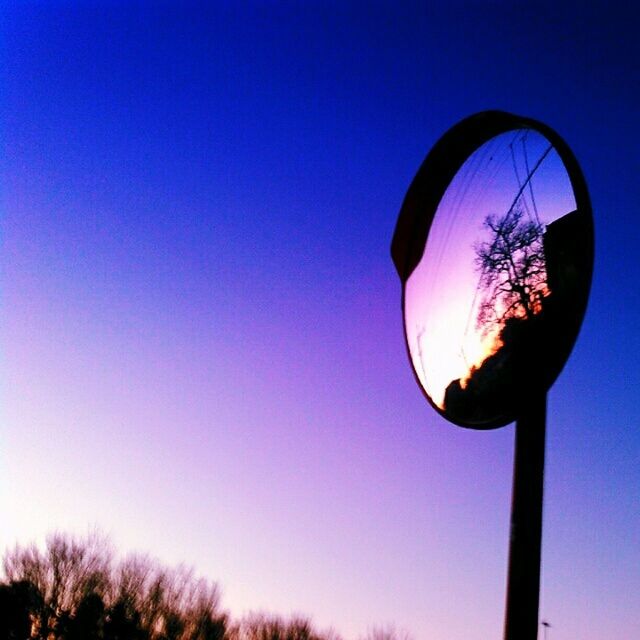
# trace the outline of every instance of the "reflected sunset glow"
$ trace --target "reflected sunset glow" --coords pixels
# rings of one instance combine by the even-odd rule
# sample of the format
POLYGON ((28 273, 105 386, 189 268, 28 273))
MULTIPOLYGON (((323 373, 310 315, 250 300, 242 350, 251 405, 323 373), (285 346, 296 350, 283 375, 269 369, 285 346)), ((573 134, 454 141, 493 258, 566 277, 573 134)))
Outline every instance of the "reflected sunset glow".
POLYGON ((445 394, 449 385, 457 379, 464 390, 472 373, 502 346, 500 333, 507 317, 522 317, 525 313, 515 305, 511 311, 498 296, 489 310, 499 320, 487 321, 486 285, 482 282, 486 267, 480 264, 478 253, 496 248, 498 235, 492 241, 492 230, 488 225, 490 215, 494 221, 511 215, 512 230, 528 227, 539 230, 530 247, 536 246, 539 265, 535 264, 535 255, 522 258, 530 262, 528 292, 530 314, 538 313, 547 294, 543 241, 547 225, 575 210, 576 204, 569 176, 557 152, 543 135, 531 129, 519 129, 496 136, 476 150, 464 163, 448 187, 438 207, 431 227, 422 259, 406 283, 405 296, 405 328, 413 366, 424 389, 438 407, 445 410, 445 394))

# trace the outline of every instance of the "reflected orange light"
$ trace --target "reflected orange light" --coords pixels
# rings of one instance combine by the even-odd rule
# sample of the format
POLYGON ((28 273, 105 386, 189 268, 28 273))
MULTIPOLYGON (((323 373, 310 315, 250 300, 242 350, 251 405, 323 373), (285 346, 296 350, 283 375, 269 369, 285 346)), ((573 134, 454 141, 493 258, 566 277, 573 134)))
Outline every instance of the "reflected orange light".
POLYGON ((469 312, 464 297, 453 296, 439 306, 440 313, 435 317, 430 318, 431 322, 428 327, 421 327, 409 334, 416 342, 410 345, 410 351, 416 373, 426 391, 437 406, 443 409, 445 390, 453 380, 460 379, 462 383, 468 379, 474 367, 478 367, 501 346, 499 338, 500 326, 496 325, 495 329, 483 334, 467 323, 469 312), (460 346, 459 350, 452 350, 451 343, 452 336, 458 336, 460 346), (435 340, 432 335, 448 336, 449 339, 435 340))
POLYGON ((497 328, 483 339, 480 344, 480 350, 484 351, 479 355, 475 361, 469 363, 469 369, 466 375, 460 379, 462 388, 465 388, 474 371, 482 365, 486 359, 493 355, 503 346, 499 336, 500 328, 497 328))

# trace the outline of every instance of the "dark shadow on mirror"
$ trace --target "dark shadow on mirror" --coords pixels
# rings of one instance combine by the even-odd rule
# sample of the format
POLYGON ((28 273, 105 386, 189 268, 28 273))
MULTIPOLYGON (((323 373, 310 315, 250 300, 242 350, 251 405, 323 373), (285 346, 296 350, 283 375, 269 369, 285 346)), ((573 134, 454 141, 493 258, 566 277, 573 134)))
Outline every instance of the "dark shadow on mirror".
POLYGON ((487 216, 484 227, 492 233, 491 241, 475 245, 476 263, 481 274, 480 285, 483 296, 477 316, 477 327, 485 333, 496 332, 495 351, 477 367, 472 367, 466 378, 453 380, 445 389, 444 410, 459 421, 472 424, 500 417, 516 416, 527 408, 529 399, 535 398, 538 392, 549 387, 564 363, 580 324, 590 282, 592 224, 590 214, 577 210, 569 213, 543 227, 539 222, 525 220, 522 211, 516 208, 500 218, 487 216))

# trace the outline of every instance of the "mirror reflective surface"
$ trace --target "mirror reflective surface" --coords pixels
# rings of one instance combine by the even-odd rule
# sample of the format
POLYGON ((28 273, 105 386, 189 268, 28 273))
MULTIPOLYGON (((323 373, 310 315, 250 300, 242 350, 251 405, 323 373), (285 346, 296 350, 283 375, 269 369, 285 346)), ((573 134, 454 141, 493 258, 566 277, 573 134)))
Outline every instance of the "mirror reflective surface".
POLYGON ((570 176, 556 148, 540 132, 531 128, 520 128, 495 136, 475 150, 460 167, 444 193, 435 212, 421 260, 404 284, 404 312, 406 339, 416 376, 431 401, 444 415, 456 423, 479 428, 498 426, 515 419, 533 393, 548 389, 563 366, 580 324, 590 282, 591 264, 591 212, 578 210, 570 176))

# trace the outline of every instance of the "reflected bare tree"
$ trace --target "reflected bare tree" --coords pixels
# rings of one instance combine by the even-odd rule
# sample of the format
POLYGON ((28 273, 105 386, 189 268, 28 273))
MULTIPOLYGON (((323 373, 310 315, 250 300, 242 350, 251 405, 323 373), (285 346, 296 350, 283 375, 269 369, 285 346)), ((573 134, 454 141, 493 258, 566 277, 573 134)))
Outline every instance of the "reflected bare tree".
POLYGON ((547 288, 547 279, 543 241, 544 227, 539 223, 525 219, 521 208, 514 207, 502 216, 486 216, 483 227, 491 233, 491 240, 474 245, 476 269, 481 273, 479 286, 483 293, 477 318, 477 326, 483 333, 487 333, 496 325, 502 326, 508 318, 530 319, 541 310, 543 297, 547 288))
POLYGON ((497 348, 478 365, 471 367, 465 379, 452 380, 445 390, 444 406, 453 416, 471 423, 481 422, 488 416, 496 417, 513 413, 534 386, 539 385, 544 378, 548 354, 553 351, 554 343, 549 328, 551 292, 548 281, 545 230, 542 224, 526 219, 521 208, 514 207, 502 216, 490 215, 485 218, 483 227, 490 232, 488 240, 474 244, 476 270, 481 274, 477 291, 482 294, 476 319, 477 329, 485 336, 495 331, 497 348))

